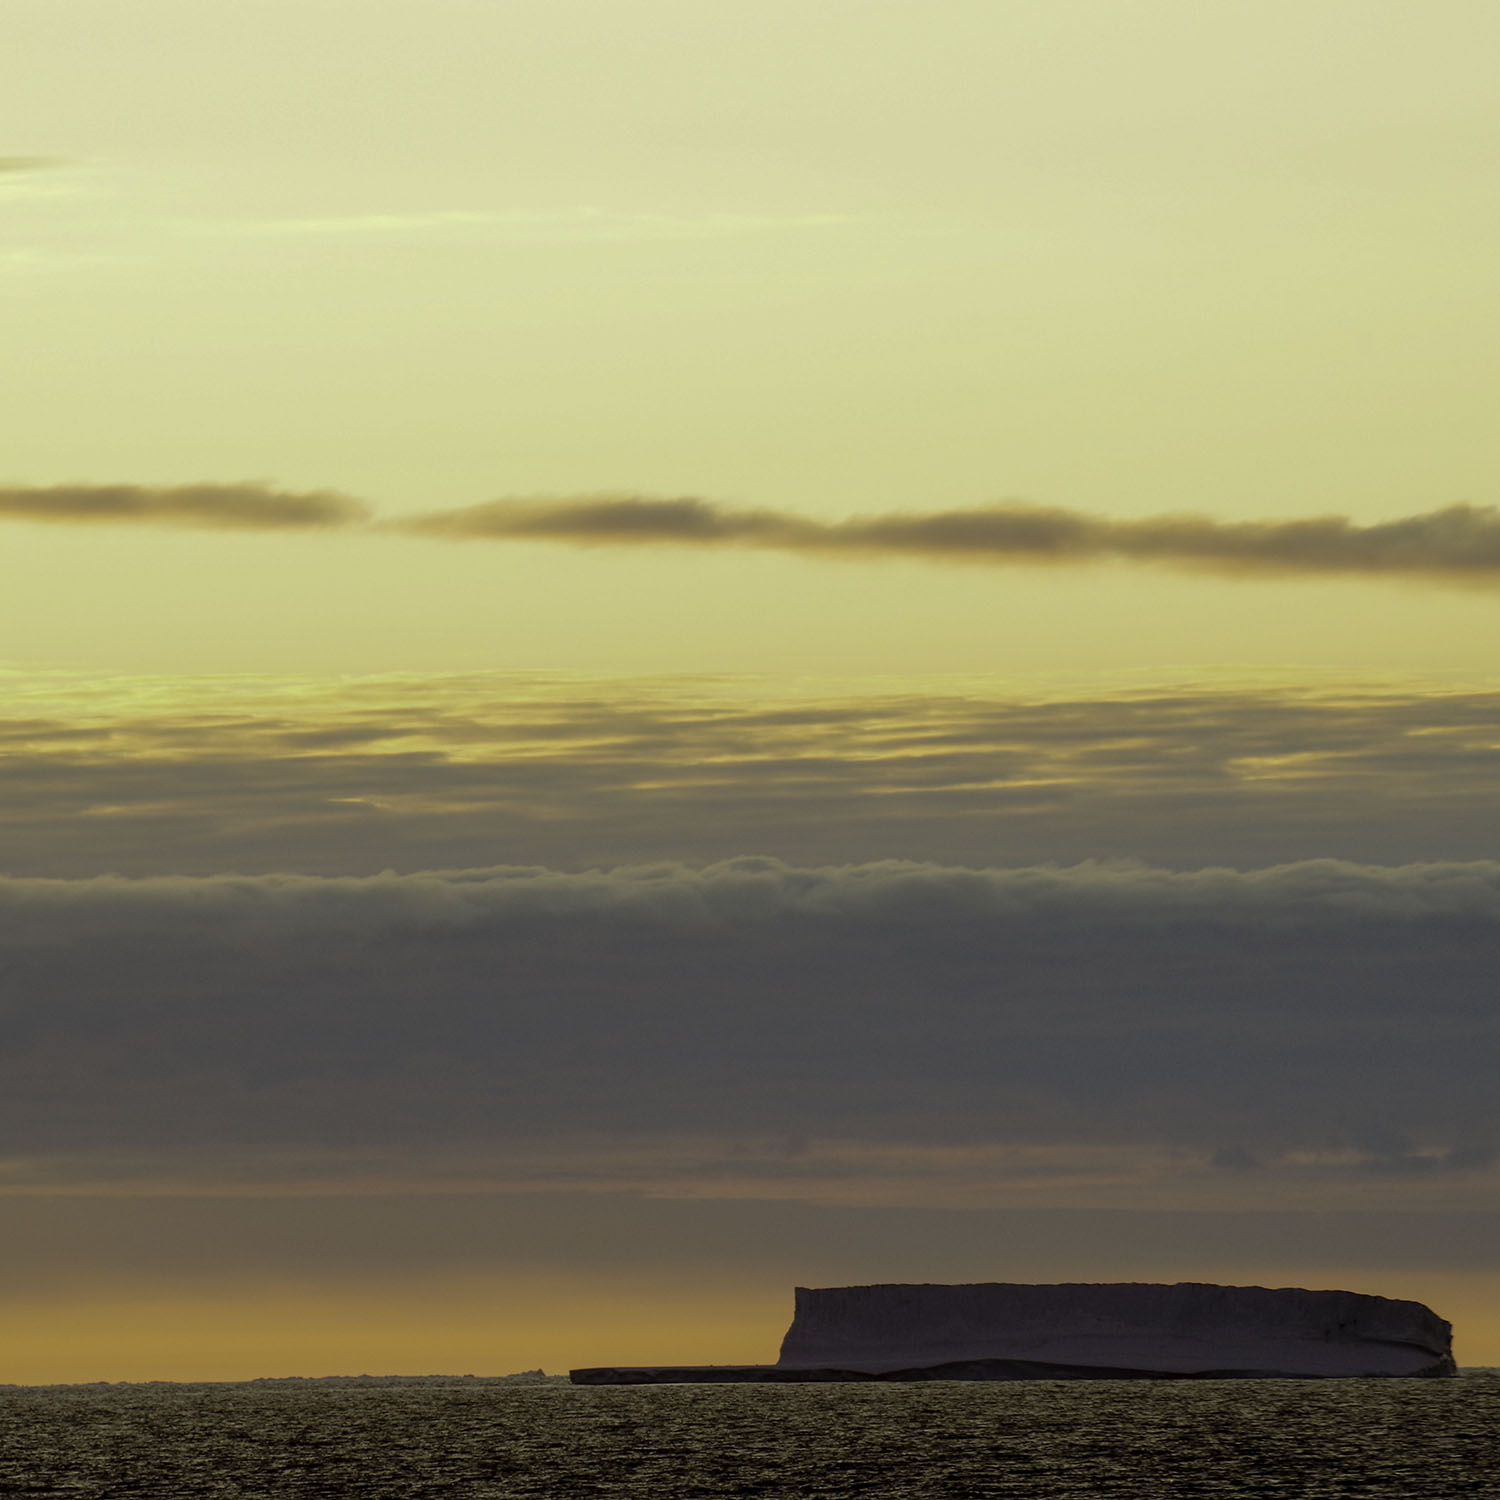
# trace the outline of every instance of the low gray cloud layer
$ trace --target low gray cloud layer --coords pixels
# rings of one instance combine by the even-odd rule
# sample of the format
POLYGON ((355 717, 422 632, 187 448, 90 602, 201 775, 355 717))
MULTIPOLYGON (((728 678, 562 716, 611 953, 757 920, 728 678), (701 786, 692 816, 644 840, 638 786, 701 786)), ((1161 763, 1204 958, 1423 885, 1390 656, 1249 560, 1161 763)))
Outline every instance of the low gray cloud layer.
MULTIPOLYGON (((671 1139, 701 1143, 719 1180, 732 1175, 735 1141, 784 1139, 786 1178, 797 1179, 812 1142, 828 1138, 881 1151, 1004 1148, 1172 1151, 1234 1179, 1268 1170, 1440 1182, 1490 1170, 1496 1145, 1492 1087, 1500 1057, 1492 964, 1500 929, 1500 863, 1368 867, 1323 861, 1252 872, 1113 866, 973 870, 897 863, 816 870, 745 858, 702 869, 662 866, 580 874, 508 868, 360 879, 299 877, 0 882, 0 962, 6 973, 0 1123, 22 1183, 70 1156, 204 1149, 224 1163, 234 1151, 546 1151, 583 1138, 648 1157, 671 1139)), ((555 1156, 537 1180, 566 1185, 569 1171, 555 1156)), ((812 1153, 813 1169, 835 1180, 845 1166, 812 1153)))
POLYGON ((346 526, 366 520, 369 509, 359 501, 330 491, 295 493, 253 483, 223 484, 207 483, 171 486, 65 484, 42 487, 0 487, 0 518, 59 523, 130 523, 202 528, 256 530, 302 529, 346 526))
POLYGON ((694 498, 588 497, 579 499, 503 501, 416 518, 397 524, 421 534, 459 538, 546 540, 592 546, 659 544, 760 548, 813 555, 888 556, 989 563, 1070 563, 1114 559, 1250 575, 1331 574, 1407 574, 1432 578, 1487 579, 1500 571, 1500 510, 1492 506, 1459 505, 1368 526, 1339 515, 1263 521, 1226 522, 1195 513, 1122 520, 1058 508, 1011 505, 948 511, 896 513, 828 522, 782 512, 734 509, 694 498))

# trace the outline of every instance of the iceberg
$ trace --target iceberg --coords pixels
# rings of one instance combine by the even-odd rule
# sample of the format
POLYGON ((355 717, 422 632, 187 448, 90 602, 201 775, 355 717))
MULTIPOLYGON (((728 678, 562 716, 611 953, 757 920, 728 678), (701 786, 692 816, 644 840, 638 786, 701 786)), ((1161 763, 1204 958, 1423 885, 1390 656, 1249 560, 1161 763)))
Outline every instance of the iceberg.
POLYGON ((900 1380, 1127 1379, 1441 1377, 1455 1374, 1450 1325, 1421 1303, 1345 1291, 1227 1286, 1198 1283, 975 1284, 888 1284, 796 1290, 794 1316, 775 1365, 593 1367, 569 1372, 574 1384, 622 1384, 900 1380))

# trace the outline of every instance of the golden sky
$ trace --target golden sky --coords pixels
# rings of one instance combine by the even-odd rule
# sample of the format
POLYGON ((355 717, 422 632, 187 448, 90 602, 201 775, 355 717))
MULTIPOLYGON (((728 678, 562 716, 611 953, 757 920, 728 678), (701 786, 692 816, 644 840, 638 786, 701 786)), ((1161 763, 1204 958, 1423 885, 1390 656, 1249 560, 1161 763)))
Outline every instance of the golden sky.
POLYGON ((15 1267, 32 1319, 6 1380, 280 1373, 760 1357, 752 1336, 795 1280, 1097 1277, 1298 1278, 1421 1297, 1471 1330, 1464 1357, 1500 1361, 1481 1286, 1500 1266, 1492 1203, 1500 1130, 1480 1084, 1496 1044, 1480 955, 1494 934, 1500 531, 1493 458, 1498 10, 1480 1, 864 0, 9 0, 0 106, 0 587, 1 936, 30 982, 80 997, 56 1017, 26 991, 7 1201, 87 1203, 77 1225, 29 1230, 15 1267), (634 1244, 675 1233, 662 1203, 804 1207, 809 1248, 711 1272, 744 1227, 715 1227, 665 1283, 604 1252, 524 1253, 525 1226, 579 1190, 634 1244), (431 1245, 382 1258, 422 1187, 500 1206, 521 1228, 477 1260, 431 1245), (609 1035, 630 1006, 662 1050, 616 1061, 565 1048, 551 976, 582 956, 624 979, 567 1022, 609 1035), (1009 1261, 933 1253, 935 1219, 962 1206, 1036 1216, 1009 1261), (322 1258, 220 1233, 246 1197, 320 1215, 322 1258), (1155 1214, 1121 1264, 1058 1255, 1066 1214, 1155 1214), (786 991, 809 1009, 803 1074, 720 1076, 792 1022, 767 997, 786 991), (553 905, 429 932, 413 914, 521 887, 520 866, 553 905), (525 1106, 539 1077, 561 1100, 616 1099, 617 1150, 525 1106), (1374 1257, 1309 1213, 1324 1203, 1386 1245, 1420 1245, 1427 1215, 1466 1249, 1374 1257), (1076 955, 1057 933, 1094 912, 1101 868, 1130 918, 1076 955), (991 1110, 963 1049, 993 1061, 1039 1049, 991 1110), (655 880, 710 924, 652 927, 635 897, 655 880), (1255 976, 1192 1011, 1182 980, 1233 962, 1255 976), (887 1260, 859 1252, 854 1211, 902 1213, 887 1260), (1224 1068, 1221 1091, 1175 1092, 1151 1045, 1184 1067, 1224 1068), (1244 935, 1251 908, 1290 944, 1284 974, 1244 935), (1080 965, 1048 1029, 1049 942, 1080 965), (1204 1224, 1231 1212, 1265 1228, 1252 1253, 1204 1224), (178 1291, 151 1279, 156 1246, 187 1244, 178 1291), (419 947, 448 988, 393 992, 419 947), (848 914, 893 879, 888 931, 848 914), (82 1111, 68 1078, 125 1079, 82 1111), (841 1074, 829 1040, 843 1024, 864 1039, 841 1074), (1013 896, 1060 868, 1053 907, 1013 896), (462 1309, 492 1287, 484 1347, 462 1309), (118 1267, 78 1247, 126 1235, 118 1267), (1417 1081, 1382 1115, 1400 1057, 1417 1081), (381 970, 346 947, 352 911, 381 970), (223 910, 233 933, 205 937, 195 913, 223 910), (1098 1082, 1111 1048, 1126 1070, 1116 1094, 1098 1082), (715 1006, 714 963, 741 966, 715 1006), (922 975, 952 987, 935 1015, 922 975))
MULTIPOLYGON (((7 483, 161 485, 252 480, 350 492, 401 515, 522 496, 677 495, 823 518, 1021 502, 1122 519, 1185 511, 1239 522, 1334 513, 1364 524, 1493 498, 1490 419, 1497 296, 1489 264, 1500 198, 1490 166, 1497 113, 1488 61, 1500 21, 1484 3, 1139 4, 844 1, 728 7, 683 0, 262 0, 244 7, 185 0, 19 0, 9 20, 13 73, 0 106, 4 373, 7 483)), ((1235 663, 1487 670, 1487 601, 1359 582, 1226 590, 1216 581, 1100 570, 969 574, 908 563, 849 569, 780 558, 581 555, 542 545, 464 550, 386 540, 61 535, 15 524, 2 627, 18 655, 127 670, 562 669, 616 671, 997 671, 1235 663)))

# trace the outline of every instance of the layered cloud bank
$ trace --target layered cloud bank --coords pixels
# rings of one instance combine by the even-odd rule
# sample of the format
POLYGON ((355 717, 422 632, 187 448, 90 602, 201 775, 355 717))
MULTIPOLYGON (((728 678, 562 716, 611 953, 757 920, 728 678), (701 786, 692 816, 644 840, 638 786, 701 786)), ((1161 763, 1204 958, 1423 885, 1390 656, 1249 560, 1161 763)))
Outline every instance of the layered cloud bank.
POLYGON ((0 488, 0 517, 45 522, 144 523, 173 526, 281 530, 333 527, 456 540, 543 541, 596 548, 655 546, 766 550, 810 556, 889 558, 996 565, 1066 565, 1115 560, 1250 577, 1313 575, 1400 576, 1447 582, 1486 582, 1500 573, 1500 507, 1462 504, 1368 525, 1340 515, 1232 522, 1190 512, 1124 520, 1062 508, 1009 504, 955 510, 898 512, 833 521, 768 509, 739 509, 692 497, 595 496, 499 500, 463 508, 378 520, 365 502, 332 491, 290 492, 255 483, 173 485, 89 484, 0 488))
POLYGON ((128 1161, 190 1142, 229 1163, 238 1151, 528 1151, 537 1183, 568 1184, 573 1146, 593 1142, 572 1165, 616 1186, 656 1170, 711 1177, 732 1197, 736 1142, 786 1140, 783 1177, 900 1176, 903 1151, 930 1193, 946 1152, 1034 1151, 1028 1171, 1062 1175, 1121 1146, 1238 1182, 1261 1173, 1440 1185, 1490 1171, 1500 1033, 1493 1003, 1493 956, 1500 933, 1500 863, 1372 867, 1320 861, 1254 872, 1114 866, 974 870, 896 863, 817 869, 743 858, 702 869, 660 866, 581 874, 506 868, 356 879, 294 877, 0 882, 0 958, 9 977, 0 1103, 14 1186, 47 1182, 53 1164, 114 1153, 128 1161), (817 1154, 822 1139, 851 1143, 846 1154, 817 1154), (646 1162, 675 1139, 674 1166, 646 1162))
POLYGON ((984 681, 892 688, 813 682, 801 694, 755 681, 679 682, 478 674, 434 679, 164 681, 7 677, 0 740, 11 795, 0 804, 0 838, 13 874, 62 875, 304 871, 337 875, 523 862, 574 869, 658 861, 707 863, 748 848, 799 864, 860 863, 891 857, 983 866, 1125 856, 1179 869, 1217 862, 1246 868, 1327 856, 1371 864, 1490 858, 1500 841, 1500 693, 1387 687, 1324 693, 1274 685, 1210 690, 1196 684, 1032 695, 984 681))

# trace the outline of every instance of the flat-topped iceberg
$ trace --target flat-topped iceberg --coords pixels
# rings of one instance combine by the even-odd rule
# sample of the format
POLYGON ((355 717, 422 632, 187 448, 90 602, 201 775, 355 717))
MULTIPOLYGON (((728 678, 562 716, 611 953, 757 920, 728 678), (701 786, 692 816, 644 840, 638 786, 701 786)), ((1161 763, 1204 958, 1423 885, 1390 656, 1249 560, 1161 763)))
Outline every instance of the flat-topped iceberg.
POLYGON ((837 1366, 862 1371, 998 1360, 1131 1370, 1172 1375, 1215 1373, 1309 1376, 1404 1376, 1452 1372, 1451 1327, 1422 1304, 1342 1291, 1230 1287, 1207 1284, 976 1284, 963 1285, 899 1284, 797 1290, 794 1319, 781 1347, 780 1365, 837 1366))
POLYGON ((609 1367, 571 1372, 574 1383, 663 1383, 687 1381, 797 1382, 818 1380, 1431 1377, 1454 1375, 1450 1325, 1420 1303, 1349 1292, 1194 1284, 979 1284, 893 1284, 796 1290, 794 1317, 775 1366, 609 1367))

